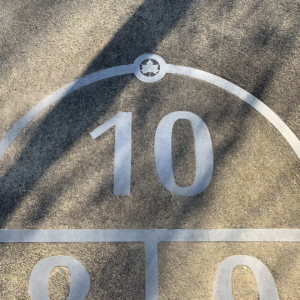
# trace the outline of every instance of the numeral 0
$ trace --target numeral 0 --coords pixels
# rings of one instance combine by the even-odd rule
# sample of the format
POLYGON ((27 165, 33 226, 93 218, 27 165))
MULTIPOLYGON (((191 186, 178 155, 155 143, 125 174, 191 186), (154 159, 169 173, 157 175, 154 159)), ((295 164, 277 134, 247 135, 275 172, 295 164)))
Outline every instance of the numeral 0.
MULTIPOLYGON (((158 175, 164 187, 173 194, 184 196, 193 196, 203 192, 211 181, 213 169, 213 154, 211 138, 207 126, 200 117, 190 112, 178 111, 169 114, 162 119, 158 125, 155 137, 155 159, 158 175), (196 174, 193 184, 188 187, 181 187, 176 184, 173 171, 172 154, 172 129, 175 122, 180 119, 186 119, 190 121, 193 131, 195 146, 196 168, 196 174)), ((90 133, 93 139, 98 137, 112 127, 115 126, 115 148, 114 171, 114 186, 113 191, 114 195, 121 195, 123 196, 130 195, 131 175, 131 143, 132 121, 132 112, 120 112, 109 120, 95 129, 90 133)))

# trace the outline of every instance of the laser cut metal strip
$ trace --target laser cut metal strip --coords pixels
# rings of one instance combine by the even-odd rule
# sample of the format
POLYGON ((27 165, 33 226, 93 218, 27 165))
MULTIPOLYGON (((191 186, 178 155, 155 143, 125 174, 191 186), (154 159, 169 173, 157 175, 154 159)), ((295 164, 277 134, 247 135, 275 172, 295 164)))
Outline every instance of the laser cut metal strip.
MULTIPOLYGON (((158 263, 157 246, 159 242, 300 242, 300 229, 198 229, 160 229, 138 230, 124 230, 94 229, 92 230, 0 230, 0 243, 18 243, 83 242, 144 242, 146 247, 146 300, 158 300, 158 263)), ((26 126, 41 112, 65 96, 80 88, 104 79, 127 74, 135 74, 138 79, 148 83, 155 82, 163 78, 166 73, 184 75, 208 82, 233 94, 253 107, 272 123, 288 142, 300 160, 300 141, 284 122, 268 107, 258 99, 243 89, 228 81, 212 74, 192 68, 167 64, 160 56, 152 54, 144 54, 136 59, 134 64, 115 67, 97 72, 86 76, 68 84, 42 100, 17 121, 5 136, 0 143, 0 160, 8 148, 26 126), (143 75, 140 71, 140 65, 146 60, 153 60, 160 64, 160 69, 156 76, 148 77, 143 75)))
POLYGON ((24 128, 41 112, 65 96, 76 90, 93 83, 112 77, 133 73, 136 77, 144 82, 152 83, 162 79, 166 73, 184 75, 208 82, 223 89, 236 96, 253 107, 272 123, 275 128, 280 132, 294 150, 300 160, 300 141, 285 123, 271 109, 258 99, 248 92, 234 84, 222 78, 204 71, 193 68, 168 64, 160 56, 153 54, 143 54, 135 60, 134 64, 119 66, 99 71, 81 78, 66 85, 45 98, 31 109, 21 118, 14 125, 0 142, 0 160, 8 148, 24 128), (156 76, 152 77, 143 76, 140 70, 140 63, 148 59, 152 59, 160 63, 160 71, 156 76))
POLYGON ((0 243, 60 243, 89 242, 141 242, 145 243, 146 253, 145 261, 146 281, 146 300, 158 300, 158 243, 163 242, 300 242, 300 229, 146 229, 140 230, 118 229, 95 229, 83 230, 72 229, 68 230, 0 230, 0 243))

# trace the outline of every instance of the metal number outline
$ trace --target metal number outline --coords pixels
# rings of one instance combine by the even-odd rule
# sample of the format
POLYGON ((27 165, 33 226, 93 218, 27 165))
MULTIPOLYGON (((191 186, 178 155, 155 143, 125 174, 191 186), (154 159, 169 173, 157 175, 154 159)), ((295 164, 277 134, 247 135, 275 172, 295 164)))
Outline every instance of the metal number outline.
MULTIPOLYGON (((236 230, 232 229, 194 230, 178 230, 174 229, 160 230, 129 230, 125 233, 124 230, 113 230, 92 230, 88 232, 85 230, 67 230, 67 232, 59 230, 0 230, 0 242, 68 242, 71 240, 74 242, 87 242, 91 241, 106 242, 112 241, 117 242, 121 242, 125 240, 129 242, 143 241, 146 245, 146 300, 158 300, 158 282, 157 245, 159 241, 228 241, 242 241, 246 242, 257 241, 277 241, 300 242, 300 229, 294 229, 288 230, 282 229, 266 229, 236 230), (143 231, 143 238, 137 238, 140 234, 143 231)), ((76 80, 64 86, 42 100, 17 121, 0 142, 0 161, 3 156, 11 144, 28 124, 44 110, 65 96, 80 88, 101 80, 117 76, 128 74, 135 74, 137 78, 145 82, 154 82, 163 78, 167 73, 172 74, 179 74, 205 81, 223 89, 234 95, 251 106, 264 116, 282 135, 292 148, 300 160, 300 141, 285 123, 271 109, 258 99, 248 92, 234 84, 222 78, 207 72, 193 68, 182 66, 167 64, 160 56, 152 54, 144 54, 136 59, 134 64, 119 66, 99 71, 76 80), (159 76, 155 79, 149 79, 139 74, 139 65, 146 59, 152 59, 158 61, 161 65, 159 76)))

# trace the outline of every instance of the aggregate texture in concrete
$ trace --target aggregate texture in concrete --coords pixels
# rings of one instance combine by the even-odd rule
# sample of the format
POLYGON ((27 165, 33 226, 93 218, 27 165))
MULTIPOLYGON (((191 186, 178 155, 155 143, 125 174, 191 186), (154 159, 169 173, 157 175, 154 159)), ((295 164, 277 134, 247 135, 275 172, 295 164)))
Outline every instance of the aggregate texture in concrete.
MULTIPOLYGON (((179 75, 168 74, 160 81, 150 84, 139 81, 133 74, 103 80, 75 91, 47 109, 25 128, 8 149, 0 162, 0 229, 184 229, 300 228, 300 162, 293 150, 280 133, 263 116, 235 96, 208 83, 179 75), (156 128, 163 117, 174 111, 189 111, 198 115, 207 125, 213 145, 214 165, 212 180, 206 190, 199 195, 188 197, 175 195, 166 190, 160 181, 155 167, 154 144, 156 128), (113 127, 94 141, 89 133, 119 112, 132 112, 132 157, 131 196, 117 196, 113 194, 114 136, 113 127)), ((300 0, 200 0, 171 1, 137 0, 114 1, 0 0, 0 140, 25 113, 45 97, 72 81, 100 70, 133 63, 136 58, 145 53, 157 53, 169 64, 193 67, 224 78, 251 93, 274 111, 300 139, 300 0)), ((1 243, 0 248, 0 299, 30 299, 28 288, 29 277, 34 265, 44 258, 57 255, 70 255, 78 259, 86 266, 91 278, 91 287, 86 299, 145 299, 144 245, 137 243, 15 244, 1 243)), ((159 247, 159 285, 160 299, 211 299, 216 265, 229 256, 239 254, 251 255, 261 260, 269 269, 275 279, 280 299, 299 299, 299 243, 161 243, 159 247)), ((178 120, 173 127, 172 144, 173 169, 176 183, 181 186, 190 186, 195 176, 195 154, 193 134, 188 120, 178 120)), ((254 277, 249 270, 240 267, 233 271, 233 299, 258 299, 254 277)), ((53 269, 49 281, 50 300, 67 298, 69 286, 68 268, 53 269)))

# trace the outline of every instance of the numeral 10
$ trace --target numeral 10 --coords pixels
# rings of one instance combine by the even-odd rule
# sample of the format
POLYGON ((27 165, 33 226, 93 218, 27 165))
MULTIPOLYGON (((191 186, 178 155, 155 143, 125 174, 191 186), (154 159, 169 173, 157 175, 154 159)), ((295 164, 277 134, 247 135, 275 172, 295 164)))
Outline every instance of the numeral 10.
MULTIPOLYGON (((203 120, 194 113, 183 111, 176 111, 165 116, 159 123, 156 131, 154 147, 155 151, 155 162, 158 175, 164 187, 173 194, 184 196, 193 196, 203 192, 211 181, 213 169, 213 154, 211 138, 207 127, 203 120), (181 187, 176 184, 173 171, 172 154, 172 131, 174 123, 180 119, 185 119, 190 121, 192 127, 195 145, 196 173, 193 184, 188 187, 181 187)), ((114 184, 113 191, 114 195, 126 196, 130 195, 131 177, 131 154, 132 116, 132 112, 120 112, 103 124, 98 127, 89 134, 95 139, 115 125, 115 147, 114 170, 114 184)))

